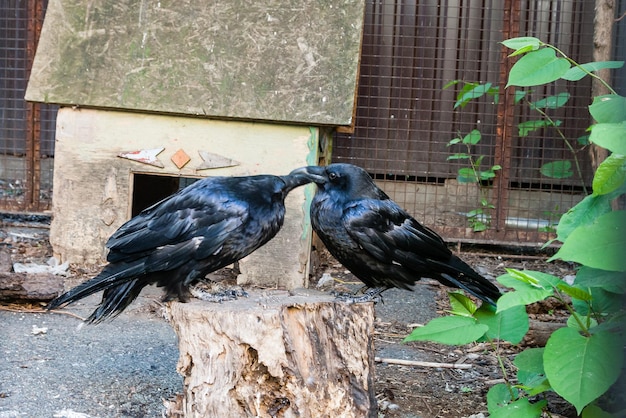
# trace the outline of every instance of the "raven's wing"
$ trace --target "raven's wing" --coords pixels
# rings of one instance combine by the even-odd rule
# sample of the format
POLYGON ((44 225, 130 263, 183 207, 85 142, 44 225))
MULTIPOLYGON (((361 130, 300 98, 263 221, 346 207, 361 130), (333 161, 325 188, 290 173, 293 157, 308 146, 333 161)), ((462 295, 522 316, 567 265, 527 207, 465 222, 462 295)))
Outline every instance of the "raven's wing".
POLYGON ((387 265, 390 269, 386 271, 393 276, 388 278, 405 284, 406 269, 416 275, 415 280, 421 277, 429 277, 435 279, 448 286, 460 288, 493 305, 501 294, 497 288, 450 251, 441 237, 433 231, 418 222, 391 200, 378 200, 373 199, 359 201, 344 212, 344 226, 356 243, 379 262, 387 265), (393 274, 394 265, 403 267, 402 271, 397 269, 393 274))
POLYGON ((107 246, 110 251, 106 260, 112 263, 123 261, 129 261, 149 255, 150 260, 161 265, 152 265, 150 270, 172 268, 173 266, 164 264, 176 259, 202 259, 218 251, 231 232, 246 222, 248 215, 248 204, 229 196, 228 191, 218 187, 190 187, 143 211, 123 225, 108 239, 107 246))
POLYGON ((409 258, 411 254, 418 254, 423 258, 445 261, 450 258, 451 252, 438 234, 419 223, 393 201, 387 200, 366 199, 357 201, 345 210, 343 216, 343 221, 345 228, 358 245, 364 249, 381 262, 388 263, 412 264, 409 258))

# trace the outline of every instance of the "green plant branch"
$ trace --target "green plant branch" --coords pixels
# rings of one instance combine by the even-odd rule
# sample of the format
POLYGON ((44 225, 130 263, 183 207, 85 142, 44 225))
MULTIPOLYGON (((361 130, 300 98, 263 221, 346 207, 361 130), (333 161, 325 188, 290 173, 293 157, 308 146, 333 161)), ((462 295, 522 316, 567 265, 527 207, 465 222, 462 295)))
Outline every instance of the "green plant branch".
POLYGON ((473 172, 476 183, 475 183, 481 195, 481 197, 484 197, 484 192, 483 188, 480 183, 479 168, 475 160, 472 156, 471 149, 471 145, 469 144, 463 144, 466 146, 469 159, 470 166, 473 172))
POLYGON ((575 312, 573 308, 570 304, 566 302, 559 289, 553 286, 554 294, 551 296, 556 299, 562 304, 564 305, 567 310, 574 319, 578 325, 581 331, 588 337, 590 336, 589 327, 583 323, 579 315, 575 312))
MULTIPOLYGON (((541 114, 555 129, 558 134, 564 142, 569 150, 572 154, 578 176, 581 182, 582 187, 585 194, 589 194, 587 188, 584 182, 582 171, 579 160, 577 156, 577 152, 561 130, 558 127, 552 118, 545 112, 535 106, 534 110, 541 114)), ((530 102, 525 98, 525 102, 532 108, 530 102)))
MULTIPOLYGON (((528 392, 534 393, 539 390, 546 401, 546 390, 551 390, 557 393, 580 413, 595 399, 609 390, 608 379, 616 383, 621 367, 611 367, 617 359, 621 360, 621 344, 612 344, 611 335, 604 329, 596 328, 605 321, 609 326, 608 331, 622 323, 624 314, 623 306, 619 307, 617 312, 612 312, 614 296, 605 296, 603 292, 592 293, 588 288, 584 294, 574 289, 559 284, 557 276, 549 275, 549 286, 542 285, 543 290, 552 289, 550 296, 558 300, 569 314, 568 321, 569 331, 557 334, 551 333, 554 344, 542 354, 541 358, 531 357, 529 365, 535 366, 541 364, 546 371, 548 365, 572 373, 579 373, 581 365, 590 372, 571 379, 563 379, 562 374, 552 376, 538 382, 527 380, 521 385, 514 385, 507 374, 508 360, 500 351, 499 340, 483 337, 489 349, 494 353, 506 387, 497 393, 498 397, 489 407, 505 414, 513 412, 499 402, 509 403, 507 397, 514 401, 529 397, 528 392), (578 336, 583 336, 590 341, 578 344, 578 336), (612 350, 610 356, 604 355, 608 350, 612 350), (583 385, 583 377, 590 384, 583 385)), ((487 191, 482 186, 481 179, 489 179, 494 172, 494 168, 480 171, 482 156, 475 157, 469 152, 472 148, 468 142, 477 142, 481 139, 467 136, 451 140, 449 146, 464 141, 468 154, 456 154, 449 159, 467 159, 467 168, 459 172, 464 182, 477 182, 483 198, 487 191)), ((576 153, 580 151, 574 141, 569 140, 546 113, 550 107, 546 108, 542 106, 533 107, 543 118, 539 126, 554 126, 561 139, 573 156, 578 177, 583 180, 581 164, 576 153)), ((552 48, 559 57, 566 57, 568 63, 583 71, 570 78, 575 82, 583 73, 600 81, 613 94, 617 94, 604 80, 592 72, 605 66, 592 63, 580 65, 568 57, 556 47, 539 41, 539 46, 552 48)), ((566 219, 573 229, 588 224, 587 220, 604 219, 604 209, 581 205, 578 212, 566 219)), ((573 242, 571 236, 564 240, 564 246, 570 243, 569 254, 554 257, 571 261, 586 260, 587 243, 573 242)), ((515 52, 523 53, 536 50, 536 38, 523 39, 517 39, 520 46, 515 52)), ((509 321, 519 321, 522 312, 513 317, 502 317, 502 322, 498 324, 500 330, 508 328, 509 321)), ((593 229, 593 233, 603 234, 610 229, 610 225, 605 225, 598 221, 599 226, 593 229)), ((604 247, 601 239, 595 246, 598 258, 604 260, 604 247)), ((605 110, 613 117, 622 115, 622 108, 615 106, 605 110)), ((622 246, 620 241, 613 244, 607 244, 606 248, 610 251, 618 253, 622 246)), ((482 199, 480 208, 471 212, 478 217, 486 207, 486 199, 482 199)), ((530 274, 527 283, 532 286, 537 286, 541 281, 530 274)), ((543 69, 543 64, 532 60, 528 61, 538 70, 543 69)), ((598 276, 589 288, 602 287, 598 276)), ((527 86, 542 85, 540 77, 536 83, 532 77, 527 86)), ((611 135, 620 136, 620 129, 609 130, 611 135)), ((551 415, 546 402, 542 414, 551 415)), ((619 183, 618 187, 624 187, 624 179, 620 176, 619 183)), ((567 176, 573 175, 568 163, 567 176)), ((588 193, 584 183, 581 183, 586 194, 588 193)), ((457 332, 452 327, 449 332, 457 332)), ((580 241, 586 238, 576 237, 580 241)), ((581 261, 583 267, 588 264, 581 261)), ((525 300, 518 300, 521 305, 525 300)), ((594 280, 594 276, 587 279, 594 280)), ((473 218, 477 221, 481 218, 473 218)))
MULTIPOLYGON (((464 158, 471 173, 471 177, 464 175, 459 172, 459 175, 469 181, 463 181, 469 183, 474 183, 479 192, 479 200, 480 206, 467 213, 468 222, 471 228, 476 232, 485 230, 489 225, 489 221, 485 222, 481 215, 485 215, 485 209, 490 209, 494 207, 488 203, 488 190, 482 186, 481 181, 484 172, 479 169, 484 156, 482 155, 475 159, 472 154, 472 147, 476 143, 465 142, 466 137, 459 133, 458 138, 450 142, 448 146, 456 144, 463 144, 465 147, 465 152, 461 154, 464 158)), ((494 171, 492 166, 491 171, 494 171)))
POLYGON ((516 399, 516 397, 506 371, 506 368, 502 359, 499 352, 499 348, 494 342, 492 338, 486 336, 487 341, 495 355, 502 374, 504 380, 508 389, 512 400, 516 399))
POLYGON ((596 74, 588 70, 583 67, 578 63, 572 59, 562 51, 556 47, 550 44, 544 43, 542 42, 541 44, 552 49, 566 59, 573 65, 579 68, 588 75, 593 78, 599 81, 602 85, 608 89, 610 93, 616 95, 617 93, 606 81, 596 74))

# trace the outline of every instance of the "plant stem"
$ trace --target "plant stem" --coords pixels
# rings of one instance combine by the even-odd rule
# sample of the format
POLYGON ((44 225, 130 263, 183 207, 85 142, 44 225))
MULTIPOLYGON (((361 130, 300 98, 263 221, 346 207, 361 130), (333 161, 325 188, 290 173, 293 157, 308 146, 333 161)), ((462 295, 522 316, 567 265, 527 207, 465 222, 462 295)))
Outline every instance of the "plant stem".
POLYGON ((553 49, 555 51, 561 55, 566 59, 573 65, 580 68, 584 72, 591 77, 596 79, 600 82, 608 89, 610 93, 616 95, 616 91, 604 80, 600 77, 594 73, 589 71, 583 67, 578 63, 572 59, 559 49, 553 45, 542 43, 543 45, 553 49))
POLYGON ((515 394, 509 380, 504 363, 499 353, 498 347, 490 337, 486 337, 489 344, 492 348, 497 360, 502 373, 502 375, 510 394, 512 400, 516 398, 515 394))
MULTIPOLYGON (((550 116, 540 109, 535 107, 534 110, 541 114, 556 130, 558 134, 564 142, 569 150, 572 154, 574 161, 577 173, 581 182, 584 194, 589 194, 586 185, 585 185, 581 167, 580 168, 580 163, 577 157, 577 152, 569 141, 550 116)), ((526 103, 530 105, 530 102, 525 98, 526 103)))
POLYGON ((563 304, 570 314, 576 321, 580 329, 586 336, 590 336, 588 328, 582 321, 579 316, 574 310, 570 304, 565 301, 560 292, 555 286, 554 289, 554 293, 553 297, 563 304))

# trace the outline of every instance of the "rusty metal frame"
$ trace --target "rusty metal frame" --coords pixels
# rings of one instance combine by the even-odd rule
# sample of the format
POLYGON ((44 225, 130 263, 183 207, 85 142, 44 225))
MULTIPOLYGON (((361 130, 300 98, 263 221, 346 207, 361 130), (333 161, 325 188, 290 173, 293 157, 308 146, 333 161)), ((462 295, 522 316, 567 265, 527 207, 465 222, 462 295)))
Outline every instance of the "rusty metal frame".
MULTIPOLYGON (((497 111, 497 132, 496 139, 495 160, 502 168, 494 180, 494 197, 496 201, 495 226, 493 232, 498 239, 504 239, 499 235, 504 235, 506 228, 505 224, 508 210, 507 198, 508 200, 511 169, 511 158, 512 148, 511 144, 514 130, 514 105, 515 93, 514 89, 505 89, 509 73, 514 61, 508 57, 508 49, 502 45, 501 50, 499 95, 500 99, 497 111)), ((503 39, 507 39, 519 36, 520 27, 519 16, 521 11, 520 0, 505 0, 504 12, 503 39)))
MULTIPOLYGON (((37 211, 42 209, 40 204, 41 158, 40 141, 41 135, 40 126, 40 105, 32 102, 26 102, 26 131, 27 135, 26 140, 26 190, 24 204, 26 210, 33 211, 37 211)), ((29 78, 42 25, 44 13, 42 1, 38 0, 28 0, 27 49, 27 64, 26 79, 29 78)))
MULTIPOLYGON (((37 103, 25 102, 26 117, 25 122, 26 137, 24 137, 26 170, 24 181, 25 190, 22 199, 9 199, 0 202, 0 209, 11 210, 39 212, 49 209, 50 202, 42 201, 40 197, 41 187, 41 105, 37 103)), ((26 79, 29 78, 45 13, 45 0, 28 0, 27 5, 26 60, 26 79)))

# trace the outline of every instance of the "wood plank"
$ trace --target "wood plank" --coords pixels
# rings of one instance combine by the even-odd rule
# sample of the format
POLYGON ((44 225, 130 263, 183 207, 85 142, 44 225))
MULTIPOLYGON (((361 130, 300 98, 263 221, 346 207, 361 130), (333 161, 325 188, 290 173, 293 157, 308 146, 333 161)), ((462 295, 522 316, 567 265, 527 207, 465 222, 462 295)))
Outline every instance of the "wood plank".
POLYGON ((51 274, 33 274, 4 272, 0 272, 0 301, 50 301, 64 291, 63 285, 64 277, 51 274))
POLYGON ((339 3, 309 0, 292 4, 279 0, 261 0, 247 3, 233 2, 178 0, 144 1, 124 0, 50 0, 26 96, 27 100, 55 103, 206 116, 284 121, 320 125, 350 125, 352 120, 365 0, 345 0, 339 3))

